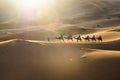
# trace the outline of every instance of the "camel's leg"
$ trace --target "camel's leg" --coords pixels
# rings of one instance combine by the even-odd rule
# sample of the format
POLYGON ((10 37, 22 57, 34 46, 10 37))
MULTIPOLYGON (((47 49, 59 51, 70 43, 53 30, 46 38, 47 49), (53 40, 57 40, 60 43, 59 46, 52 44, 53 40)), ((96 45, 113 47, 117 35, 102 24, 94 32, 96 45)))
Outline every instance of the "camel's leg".
POLYGON ((64 43, 64 39, 62 39, 63 41, 64 43))
POLYGON ((73 38, 72 41, 73 43, 73 38))
POLYGON ((81 43, 82 42, 82 38, 80 38, 81 43))
POLYGON ((78 38, 77 41, 78 43, 78 38))
POLYGON ((79 40, 82 42, 82 39, 79 40))
POLYGON ((88 41, 89 42, 90 42, 89 38, 88 41))
POLYGON ((96 43, 96 38, 95 41, 96 43))

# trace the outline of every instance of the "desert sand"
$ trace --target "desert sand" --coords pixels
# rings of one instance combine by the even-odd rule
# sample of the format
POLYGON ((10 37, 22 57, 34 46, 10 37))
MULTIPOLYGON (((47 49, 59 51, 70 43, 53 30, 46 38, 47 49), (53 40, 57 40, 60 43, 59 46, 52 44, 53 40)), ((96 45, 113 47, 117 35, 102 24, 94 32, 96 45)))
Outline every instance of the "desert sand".
POLYGON ((120 80, 120 0, 0 0, 0 80, 120 80), (83 37, 86 37, 88 34, 91 38, 94 34, 97 37, 102 36, 103 40, 102 42, 98 41, 87 41, 83 40, 83 37), (73 37, 73 43, 70 39, 69 42, 66 37, 71 34, 73 37), (64 42, 58 38, 61 34, 66 38, 64 42), (79 35, 82 37, 82 41, 77 43, 76 39, 79 35))
MULTIPOLYGON (((119 39, 120 34, 117 27, 116 29, 115 29, 111 29, 99 32, 100 35, 100 33, 105 37, 103 42, 89 42, 91 43, 85 42, 81 43, 83 42, 78 43, 74 42, 62 42, 60 41, 56 42, 52 42, 40 41, 30 40, 14 39, 1 42, 0 43, 0 80, 120 80, 120 46, 119 48, 120 42, 120 37, 119 39)), ((98 32, 91 34, 98 34, 98 32)))

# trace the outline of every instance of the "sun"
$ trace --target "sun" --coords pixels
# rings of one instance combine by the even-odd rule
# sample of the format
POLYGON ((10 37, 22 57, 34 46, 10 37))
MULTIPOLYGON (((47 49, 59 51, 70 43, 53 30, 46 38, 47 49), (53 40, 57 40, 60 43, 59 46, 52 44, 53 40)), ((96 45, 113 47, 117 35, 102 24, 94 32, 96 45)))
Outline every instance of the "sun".
POLYGON ((45 11, 45 9, 49 9, 50 8, 52 3, 53 3, 53 0, 16 0, 16 4, 20 9, 22 13, 26 13, 24 14, 29 16, 30 15, 32 14, 30 13, 36 13, 36 11, 40 11, 41 12, 45 11))
POLYGON ((47 24, 56 23, 60 20, 58 20, 58 16, 57 12, 54 7, 55 1, 56 0, 16 0, 16 4, 20 9, 19 14, 20 12, 19 17, 22 22, 24 21, 25 22, 29 21, 28 22, 34 21, 32 22, 35 22, 39 24, 47 24))

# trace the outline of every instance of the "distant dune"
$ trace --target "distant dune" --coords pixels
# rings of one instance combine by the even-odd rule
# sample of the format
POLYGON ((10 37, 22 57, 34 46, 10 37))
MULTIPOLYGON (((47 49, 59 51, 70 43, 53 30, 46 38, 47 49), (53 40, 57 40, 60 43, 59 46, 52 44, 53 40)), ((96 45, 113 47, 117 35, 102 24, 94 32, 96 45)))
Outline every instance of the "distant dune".
POLYGON ((56 31, 60 33, 68 35, 69 34, 74 34, 72 35, 80 34, 84 34, 93 33, 97 31, 97 29, 89 28, 84 28, 76 26, 71 26, 73 25, 69 26, 66 26, 58 28, 56 31))
POLYGON ((1 42, 2 41, 14 39, 20 39, 33 40, 39 40, 46 41, 50 36, 51 39, 55 39, 53 38, 58 34, 54 31, 44 30, 39 29, 41 30, 38 29, 38 30, 25 31, 17 33, 13 33, 6 36, 0 37, 1 42))
POLYGON ((65 34, 66 35, 70 34, 74 35, 79 34, 84 34, 93 33, 97 31, 97 29, 89 28, 82 28, 75 26, 67 26, 63 27, 57 28, 54 30, 50 30, 42 29, 38 30, 40 29, 36 30, 26 31, 21 32, 23 31, 20 32, 19 30, 19 33, 14 33, 14 32, 10 34, 5 33, 7 34, 4 36, 4 35, 0 37, 0 40, 5 41, 6 40, 15 39, 19 39, 34 40, 39 40, 46 41, 48 37, 52 39, 50 40, 54 40, 56 36, 59 36, 61 34, 65 34))
POLYGON ((120 36, 119 38, 120 34, 120 31, 119 33, 120 26, 114 27, 115 26, 108 28, 102 28, 104 29, 91 34, 87 34, 91 36, 94 35, 99 36, 100 34, 103 38, 103 42, 108 42, 113 41, 120 40, 120 36))
POLYGON ((120 46, 120 26, 115 26, 120 24, 119 23, 119 19, 97 19, 99 20, 83 23, 83 25, 88 27, 81 27, 82 25, 77 24, 75 25, 59 27, 53 30, 34 30, 18 33, 7 35, 9 36, 0 37, 1 42, 0 43, 0 80, 120 80, 120 46), (88 34, 91 38, 94 34, 97 38, 100 34, 102 36, 103 40, 102 42, 91 42, 93 41, 88 42, 84 40, 81 42, 77 43, 75 39, 74 38, 74 42, 65 40, 65 42, 61 41, 55 39, 55 37, 61 35, 59 34, 64 34, 64 36, 71 34, 76 37, 80 34, 83 38, 84 37, 88 34), (50 42, 47 42, 48 38, 50 38, 50 42), (90 24, 91 28, 88 28, 90 24))
POLYGON ((120 34, 119 29, 120 27, 119 26, 117 27, 113 27, 101 29, 95 30, 97 29, 88 29, 82 28, 71 26, 70 27, 66 27, 65 29, 65 27, 61 29, 58 30, 60 30, 59 32, 55 31, 57 32, 47 31, 41 31, 41 33, 38 29, 38 31, 29 31, 24 33, 16 34, 1 38, 1 40, 6 41, 4 40, 18 39, 31 40, 31 42, 42 43, 40 42, 45 43, 50 43, 45 41, 49 40, 47 39, 50 38, 51 43, 58 43, 62 44, 67 43, 76 43, 74 44, 73 45, 73 46, 77 44, 78 47, 85 48, 101 49, 108 50, 120 50, 119 46, 120 44, 120 36, 119 38, 120 34), (87 35, 89 35, 91 38, 94 34, 97 38, 100 34, 102 36, 103 40, 102 42, 96 41, 98 42, 91 42, 93 41, 88 42, 84 40, 81 41, 83 42, 79 42, 79 46, 77 43, 75 39, 74 38, 74 42, 69 41, 65 40, 65 42, 58 41, 58 40, 56 41, 55 37, 60 35, 62 33, 66 35, 64 36, 66 36, 71 33, 72 34, 76 34, 72 36, 78 36, 78 34, 84 34, 80 36, 85 37, 87 35), (86 34, 89 33, 91 34, 86 34))

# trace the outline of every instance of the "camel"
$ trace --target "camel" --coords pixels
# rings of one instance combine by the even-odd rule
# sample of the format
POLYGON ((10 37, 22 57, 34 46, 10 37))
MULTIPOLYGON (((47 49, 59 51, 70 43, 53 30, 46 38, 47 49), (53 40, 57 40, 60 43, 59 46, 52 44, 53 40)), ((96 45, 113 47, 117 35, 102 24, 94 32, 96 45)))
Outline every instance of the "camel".
POLYGON ((99 42, 102 42, 103 40, 101 34, 100 36, 96 38, 99 42))
POLYGON ((70 35, 66 37, 63 37, 68 40, 72 40, 73 43, 73 39, 72 35, 70 35))
POLYGON ((63 35, 58 36, 60 37, 55 37, 56 39, 64 41, 64 39, 63 35))
POLYGON ((82 41, 82 39, 80 35, 77 37, 75 37, 73 38, 77 40, 78 43, 78 41, 82 41))
POLYGON ((95 34, 91 39, 90 37, 91 40, 96 42, 96 39, 95 34))
POLYGON ((86 37, 81 37, 86 41, 90 41, 90 37, 88 36, 86 37))

